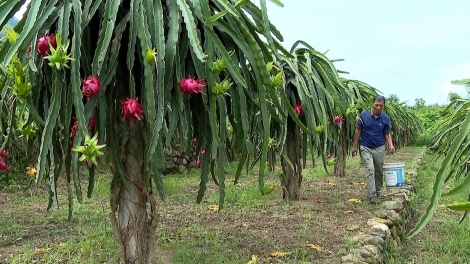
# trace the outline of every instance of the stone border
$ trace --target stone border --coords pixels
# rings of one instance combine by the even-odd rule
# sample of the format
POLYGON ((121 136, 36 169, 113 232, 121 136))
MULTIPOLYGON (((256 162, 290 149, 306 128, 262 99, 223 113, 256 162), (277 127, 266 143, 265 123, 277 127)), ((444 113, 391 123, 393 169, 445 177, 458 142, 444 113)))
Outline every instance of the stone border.
POLYGON ((359 243, 362 247, 341 258, 341 262, 347 264, 365 263, 374 264, 385 263, 386 257, 388 252, 393 252, 400 247, 402 243, 406 238, 406 227, 411 218, 414 213, 409 198, 414 190, 412 184, 418 173, 419 166, 422 162, 425 150, 418 157, 416 161, 416 165, 406 171, 407 178, 406 179, 407 184, 403 187, 399 188, 388 189, 387 200, 382 203, 385 207, 384 211, 378 213, 379 217, 375 217, 368 220, 367 225, 371 228, 365 233, 361 233, 353 237, 353 241, 359 243))

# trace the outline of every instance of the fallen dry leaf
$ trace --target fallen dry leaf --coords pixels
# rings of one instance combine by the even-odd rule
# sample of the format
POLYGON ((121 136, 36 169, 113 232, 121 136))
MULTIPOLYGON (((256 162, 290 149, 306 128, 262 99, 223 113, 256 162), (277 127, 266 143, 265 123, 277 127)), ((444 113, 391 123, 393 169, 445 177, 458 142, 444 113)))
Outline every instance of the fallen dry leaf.
POLYGON ((353 211, 349 210, 343 212, 344 214, 348 214, 355 213, 353 211))
POLYGON ((366 186, 368 185, 364 182, 353 182, 353 185, 361 185, 366 186))
POLYGON ((287 252, 275 251, 276 252, 272 252, 268 255, 271 257, 281 257, 286 256, 291 254, 291 252, 287 252))
POLYGON ((336 186, 336 183, 334 182, 329 182, 327 183, 331 186, 336 186))
POLYGON ((37 248, 34 253, 35 254, 41 254, 46 253, 52 248, 37 248))
POLYGON ((261 257, 257 254, 253 254, 251 257, 251 260, 246 264, 257 264, 261 257))
POLYGON ((358 204, 362 203, 362 201, 358 199, 354 198, 347 200, 352 203, 358 203, 358 204))
POLYGON ((306 244, 306 247, 313 249, 314 249, 319 252, 322 252, 323 251, 322 247, 319 246, 314 244, 306 244))
POLYGON ((213 205, 209 205, 209 207, 207 207, 211 210, 216 211, 219 209, 219 205, 215 204, 211 204, 213 205))

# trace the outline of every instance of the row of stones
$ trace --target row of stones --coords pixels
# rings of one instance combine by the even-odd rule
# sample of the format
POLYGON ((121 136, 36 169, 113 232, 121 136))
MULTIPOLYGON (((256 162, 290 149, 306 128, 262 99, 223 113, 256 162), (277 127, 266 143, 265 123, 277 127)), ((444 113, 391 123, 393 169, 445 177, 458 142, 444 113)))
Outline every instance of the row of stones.
POLYGON ((345 256, 341 258, 342 262, 346 264, 366 263, 375 264, 384 263, 386 258, 387 252, 391 252, 400 247, 406 236, 406 226, 413 214, 409 197, 413 191, 413 186, 408 182, 413 182, 418 172, 418 166, 422 161, 424 153, 421 153, 416 161, 416 167, 407 170, 407 185, 400 188, 389 189, 389 193, 384 197, 389 200, 383 202, 385 210, 378 213, 378 216, 368 220, 367 224, 369 228, 367 232, 359 234, 353 237, 353 240, 361 244, 361 248, 357 249, 345 256))

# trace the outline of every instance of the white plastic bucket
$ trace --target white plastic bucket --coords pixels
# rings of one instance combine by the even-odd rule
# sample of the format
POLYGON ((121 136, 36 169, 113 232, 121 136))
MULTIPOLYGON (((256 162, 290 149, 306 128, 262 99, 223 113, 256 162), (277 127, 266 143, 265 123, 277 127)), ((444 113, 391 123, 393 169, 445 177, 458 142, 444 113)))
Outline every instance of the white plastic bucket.
POLYGON ((404 186, 405 182, 405 175, 404 171, 405 163, 384 163, 383 168, 386 185, 388 187, 399 187, 404 186))

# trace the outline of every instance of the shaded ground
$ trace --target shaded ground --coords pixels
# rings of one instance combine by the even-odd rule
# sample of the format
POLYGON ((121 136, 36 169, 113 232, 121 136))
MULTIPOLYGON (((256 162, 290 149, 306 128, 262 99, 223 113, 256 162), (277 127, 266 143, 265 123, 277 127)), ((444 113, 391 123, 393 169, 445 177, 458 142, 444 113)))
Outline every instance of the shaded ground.
MULTIPOLYGON (((269 195, 259 196, 256 175, 243 176, 239 185, 233 186, 228 172, 226 207, 219 212, 211 209, 218 201, 218 187, 211 182, 202 204, 195 203, 199 182, 194 174, 168 176, 165 180, 168 199, 160 204, 160 220, 157 246, 160 263, 247 263, 256 256, 258 263, 338 263, 340 258, 356 246, 348 239, 367 228, 366 220, 379 214, 384 208, 380 205, 368 205, 362 167, 357 157, 348 161, 347 177, 341 178, 326 175, 322 168, 308 165, 304 173, 301 201, 289 203, 280 200, 281 192, 279 186, 269 195)), ((10 263, 14 259, 21 263, 75 263, 114 263, 116 258, 112 232, 106 216, 108 211, 106 182, 108 176, 104 175, 99 179, 95 196, 91 199, 85 199, 84 205, 77 205, 74 210, 75 218, 70 222, 66 222, 67 212, 66 204, 58 210, 46 211, 47 199, 44 188, 35 187, 23 193, 0 191, 0 263, 10 263)), ((387 155, 386 162, 404 161, 410 167, 422 148, 406 148, 393 155, 387 155)), ((276 182, 277 178, 273 175, 267 179, 267 184, 276 182)), ((61 202, 66 203, 66 194, 61 194, 61 202)))

